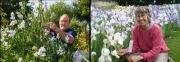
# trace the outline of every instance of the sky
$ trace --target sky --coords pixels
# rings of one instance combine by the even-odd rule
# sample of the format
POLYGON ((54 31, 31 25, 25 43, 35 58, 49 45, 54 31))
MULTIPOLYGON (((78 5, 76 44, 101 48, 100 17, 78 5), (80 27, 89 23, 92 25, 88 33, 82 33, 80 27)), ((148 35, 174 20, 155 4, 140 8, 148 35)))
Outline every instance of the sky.
MULTIPOLYGON (((60 0, 43 0, 42 3, 43 7, 45 11, 50 8, 50 5, 55 4, 59 1, 60 1, 60 0)), ((38 14, 37 10, 38 6, 38 5, 41 3, 37 1, 39 0, 29 0, 30 4, 31 3, 33 10, 34 15, 37 16, 38 14)), ((77 2, 79 0, 61 0, 64 4, 65 2, 65 4, 73 7, 73 2, 77 2)))

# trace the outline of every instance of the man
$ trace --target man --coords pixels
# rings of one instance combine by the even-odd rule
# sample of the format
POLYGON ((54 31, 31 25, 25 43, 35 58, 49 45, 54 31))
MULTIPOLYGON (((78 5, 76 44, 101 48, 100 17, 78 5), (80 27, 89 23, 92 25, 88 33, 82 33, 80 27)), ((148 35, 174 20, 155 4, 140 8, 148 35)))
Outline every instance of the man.
POLYGON ((133 42, 132 51, 130 52, 129 53, 127 49, 122 49, 118 51, 118 54, 121 55, 126 55, 124 54, 130 53, 130 57, 129 55, 128 60, 130 62, 142 62, 140 61, 145 62, 167 62, 168 60, 168 52, 169 50, 166 44, 164 39, 163 38, 162 32, 160 27, 159 26, 159 25, 151 23, 150 16, 148 8, 143 7, 139 7, 135 12, 135 15, 137 23, 136 27, 133 29, 132 36, 133 42))
POLYGON ((75 38, 76 34, 77 35, 75 31, 69 27, 70 21, 69 20, 69 16, 66 14, 64 14, 60 17, 59 22, 60 27, 57 27, 55 23, 51 22, 48 23, 48 28, 54 31, 54 32, 60 36, 60 39, 63 43, 67 44, 66 47, 71 47, 73 45, 75 38))

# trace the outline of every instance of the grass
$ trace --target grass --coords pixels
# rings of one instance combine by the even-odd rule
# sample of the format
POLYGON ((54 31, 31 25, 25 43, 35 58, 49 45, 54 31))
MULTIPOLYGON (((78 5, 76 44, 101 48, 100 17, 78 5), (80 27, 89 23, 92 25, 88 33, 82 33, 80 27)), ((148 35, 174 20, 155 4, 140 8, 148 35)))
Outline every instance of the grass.
POLYGON ((175 62, 179 62, 180 61, 179 57, 180 59, 180 54, 179 56, 180 52, 179 49, 180 51, 180 28, 177 28, 176 31, 173 30, 170 37, 168 38, 167 39, 167 44, 170 49, 169 55, 175 62))
MULTIPOLYGON (((180 27, 177 27, 177 24, 173 23, 171 24, 169 24, 162 26, 163 34, 165 39, 167 43, 168 48, 170 49, 169 56, 170 57, 176 62, 179 62, 180 61, 179 57, 180 59, 180 50, 179 52, 180 48, 180 27)), ((103 46, 102 43, 103 45, 103 39, 106 38, 104 34, 102 33, 101 33, 96 36, 97 40, 92 42, 91 44, 92 48, 91 46, 91 51, 95 51, 97 55, 96 56, 92 56, 91 58, 92 62, 98 62, 98 58, 99 58, 101 54, 101 50, 103 46)), ((117 59, 113 56, 111 56, 112 60, 112 62, 126 62, 128 61, 124 58, 126 57, 122 57, 119 59, 117 59)), ((131 39, 131 35, 130 33, 132 32, 129 32, 128 37, 125 41, 124 44, 125 49, 127 46, 128 48, 129 40, 131 39)), ((111 50, 115 50, 114 49, 110 47, 109 49, 111 50)))

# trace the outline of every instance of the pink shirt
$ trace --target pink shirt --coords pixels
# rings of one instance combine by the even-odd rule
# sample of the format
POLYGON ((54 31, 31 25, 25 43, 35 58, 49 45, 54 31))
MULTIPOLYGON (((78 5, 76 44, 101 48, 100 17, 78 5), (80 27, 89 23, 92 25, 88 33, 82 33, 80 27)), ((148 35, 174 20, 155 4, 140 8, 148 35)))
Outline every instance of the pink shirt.
POLYGON ((135 53, 139 51, 143 52, 141 53, 141 57, 142 56, 144 61, 147 62, 152 62, 160 52, 167 52, 169 51, 168 47, 167 47, 165 42, 163 38, 162 32, 161 31, 161 27, 160 29, 159 25, 155 24, 150 24, 150 26, 148 30, 144 30, 140 27, 142 26, 136 26, 133 31, 133 37, 132 35, 133 41, 133 45, 132 52, 130 53, 135 53))

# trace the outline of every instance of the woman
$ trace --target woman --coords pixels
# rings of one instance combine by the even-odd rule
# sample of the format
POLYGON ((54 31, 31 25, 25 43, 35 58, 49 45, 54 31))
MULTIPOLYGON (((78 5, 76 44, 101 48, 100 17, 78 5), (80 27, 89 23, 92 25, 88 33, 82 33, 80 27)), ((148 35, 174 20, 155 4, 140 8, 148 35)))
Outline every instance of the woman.
POLYGON ((148 8, 143 7, 139 7, 135 12, 135 16, 137 24, 133 30, 132 34, 133 44, 132 51, 130 52, 128 52, 128 49, 122 49, 118 51, 119 56, 120 55, 124 55, 128 53, 130 53, 129 58, 128 56, 128 61, 131 62, 142 62, 140 61, 145 62, 167 62, 168 58, 168 51, 169 51, 168 47, 167 47, 164 39, 163 38, 162 32, 160 27, 159 26, 159 25, 151 23, 150 16, 148 8))

